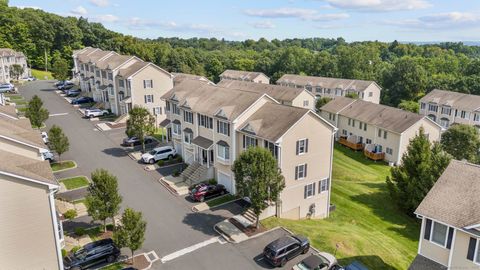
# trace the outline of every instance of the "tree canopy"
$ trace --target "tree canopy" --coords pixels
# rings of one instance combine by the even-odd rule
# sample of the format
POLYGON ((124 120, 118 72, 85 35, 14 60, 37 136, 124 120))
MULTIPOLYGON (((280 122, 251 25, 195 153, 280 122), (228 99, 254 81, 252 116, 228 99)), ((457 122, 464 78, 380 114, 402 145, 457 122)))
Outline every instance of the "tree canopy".
POLYGON ((36 95, 34 95, 30 101, 29 100, 25 114, 25 115, 30 121, 32 126, 37 128, 41 127, 44 122, 48 119, 49 115, 49 114, 48 110, 43 107, 43 101, 36 95))
POLYGON ((145 145, 144 140, 145 136, 153 134, 155 131, 155 117, 145 108, 136 106, 129 111, 129 117, 127 121, 126 135, 130 137, 135 136, 141 141, 142 145, 143 151, 145 151, 145 145))
POLYGON ((441 143, 444 150, 458 160, 462 160, 464 159, 470 162, 475 163, 479 163, 480 138, 479 133, 477 128, 469 125, 463 124, 455 124, 442 134, 441 143))
POLYGON ((141 212, 137 212, 130 208, 126 208, 122 215, 121 221, 121 225, 117 226, 113 235, 113 239, 117 246, 121 247, 125 247, 129 248, 132 254, 132 265, 134 262, 134 252, 142 247, 145 237, 146 227, 146 223, 143 219, 141 212))
POLYGON ((60 160, 61 155, 69 150, 69 142, 68 137, 64 134, 62 129, 58 126, 57 125, 53 125, 49 131, 48 133, 49 139, 49 145, 50 149, 54 151, 58 154, 60 160))

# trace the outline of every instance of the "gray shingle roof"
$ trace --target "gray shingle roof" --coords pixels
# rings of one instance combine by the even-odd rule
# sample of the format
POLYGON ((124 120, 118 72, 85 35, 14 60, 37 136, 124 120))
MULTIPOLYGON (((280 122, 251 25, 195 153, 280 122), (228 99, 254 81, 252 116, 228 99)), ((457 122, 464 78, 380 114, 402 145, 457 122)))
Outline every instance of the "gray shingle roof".
POLYGON ((4 171, 8 173, 28 178, 42 182, 48 184, 59 185, 53 174, 48 161, 41 161, 29 158, 2 150, 0 150, 0 171, 4 171))
POLYGON ((209 149, 210 147, 213 143, 213 141, 207 138, 201 136, 197 136, 192 140, 192 144, 194 144, 204 149, 209 149))
POLYGON ((313 87, 319 86, 323 88, 336 89, 349 90, 364 91, 369 86, 376 82, 372 81, 358 80, 335 78, 310 76, 286 74, 276 81, 277 84, 294 84, 303 86, 310 85, 313 87))
POLYGON ((191 74, 183 73, 172 73, 172 74, 174 77, 174 85, 176 85, 180 83, 186 79, 200 80, 209 82, 213 83, 205 77, 203 76, 191 74))
POLYGON ((447 270, 447 267, 444 266, 425 257, 419 254, 418 254, 413 261, 408 270, 447 270))
POLYGON ((480 166, 460 161, 452 160, 443 173, 425 197, 414 213, 431 218, 458 228, 463 228, 473 225, 480 224, 480 166))
POLYGON ((115 54, 117 53, 110 51, 96 50, 89 53, 81 53, 77 56, 79 61, 83 63, 86 63, 90 62, 95 63, 104 57, 111 53, 115 54))
POLYGON ((140 62, 140 61, 132 64, 127 67, 123 68, 119 70, 119 75, 123 77, 123 78, 127 78, 131 76, 146 66, 150 64, 149 62, 140 62))
POLYGON ((274 103, 266 103, 258 110, 246 120, 242 126, 240 126, 240 130, 248 126, 250 130, 254 131, 255 135, 273 142, 276 142, 281 136, 285 134, 287 130, 305 115, 310 110, 297 107, 282 105, 274 103))
POLYGON ((236 89, 258 93, 266 94, 274 98, 278 101, 282 101, 291 102, 299 95, 306 90, 302 89, 289 87, 285 86, 266 84, 262 84, 251 82, 246 81, 226 80, 221 80, 217 85, 233 89, 236 89))
POLYGON ((474 111, 480 109, 480 96, 476 95, 467 94, 450 91, 435 89, 419 100, 420 102, 427 103, 435 103, 441 105, 446 105, 457 108, 463 109, 467 111, 474 111))
POLYGON ((102 60, 97 62, 96 65, 99 69, 107 69, 113 70, 117 68, 132 58, 134 56, 114 54, 102 60))
POLYGON ((12 119, 8 119, 5 117, 0 117, 0 135, 28 144, 32 145, 36 147, 45 149, 47 148, 44 143, 39 132, 32 129, 30 123, 28 119, 20 119, 16 120, 12 119))
POLYGON ((258 76, 263 75, 267 77, 268 79, 268 76, 267 76, 261 72, 246 71, 234 70, 225 70, 220 76, 221 78, 224 77, 231 79, 233 79, 251 81, 257 78, 258 76))
POLYGON ((5 105, 4 106, 0 105, 0 117, 4 114, 8 116, 13 117, 18 119, 18 117, 15 106, 5 105))
POLYGON ((381 128, 387 130, 398 133, 402 133, 416 123, 426 117, 421 115, 396 108, 369 102, 357 99, 357 100, 343 97, 341 98, 335 98, 321 108, 320 110, 334 113, 338 113, 343 116, 361 121, 381 128), (348 99, 353 102, 348 103, 348 99))

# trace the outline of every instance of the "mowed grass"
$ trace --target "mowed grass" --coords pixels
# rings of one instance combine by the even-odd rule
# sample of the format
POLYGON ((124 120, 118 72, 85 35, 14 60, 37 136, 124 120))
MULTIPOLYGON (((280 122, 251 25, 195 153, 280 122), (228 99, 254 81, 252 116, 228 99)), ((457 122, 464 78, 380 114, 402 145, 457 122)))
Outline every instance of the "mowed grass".
POLYGON ((51 164, 52 171, 54 172, 62 170, 70 169, 75 167, 76 165, 74 161, 63 161, 59 162, 56 162, 51 164))
POLYGON ((70 190, 88 186, 89 184, 89 183, 88 179, 84 176, 76 176, 78 177, 73 177, 69 178, 61 179, 59 181, 64 184, 67 190, 70 190))
POLYGON ((230 194, 227 194, 220 197, 219 197, 206 201, 206 203, 210 208, 213 207, 229 202, 234 200, 237 199, 236 197, 230 194))
POLYGON ((52 80, 54 79, 51 73, 52 72, 46 72, 41 70, 31 69, 32 76, 36 77, 39 80, 45 80, 45 76, 47 76, 47 80, 52 80))
POLYGON ((370 161, 365 159, 362 152, 354 152, 341 146, 336 145, 334 150, 333 177, 331 203, 336 204, 336 210, 332 212, 329 218, 321 220, 306 220, 296 221, 271 218, 262 222, 266 227, 284 226, 296 233, 308 236, 314 247, 333 254, 338 245, 336 256, 342 265, 347 265, 356 260, 361 262, 371 269, 407 269, 417 252, 420 223, 414 218, 406 215, 398 209, 388 193, 385 180, 390 173, 390 168, 383 163, 370 161))

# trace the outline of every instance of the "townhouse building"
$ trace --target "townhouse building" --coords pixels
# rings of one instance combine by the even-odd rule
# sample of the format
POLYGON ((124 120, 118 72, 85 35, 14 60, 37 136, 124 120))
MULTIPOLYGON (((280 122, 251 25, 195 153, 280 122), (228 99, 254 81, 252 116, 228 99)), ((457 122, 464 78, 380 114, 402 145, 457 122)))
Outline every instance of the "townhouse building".
POLYGON ((354 150, 359 150, 363 151, 365 156, 373 160, 385 160, 393 165, 401 162, 402 155, 407 149, 410 140, 419 133, 421 127, 431 142, 440 140, 442 128, 428 117, 391 107, 357 99, 352 99, 344 97, 336 97, 321 108, 320 115, 340 130, 335 137, 339 143, 348 147, 354 150))
POLYGON ((467 269, 480 269, 480 198, 479 194, 480 190, 480 166, 461 161, 452 160, 443 173, 425 197, 416 210, 415 213, 422 222, 418 248, 418 254, 408 269, 412 270, 418 270, 467 269))
POLYGON ((461 124, 466 124, 474 126, 480 129, 480 96, 443 90, 435 89, 419 100, 420 108, 419 113, 428 117, 442 126, 442 127, 447 128, 456 123, 461 124))
POLYGON ((137 57, 125 55, 120 55, 114 52, 109 52, 94 48, 88 47, 82 50, 76 51, 73 55, 75 65, 74 70, 80 82, 80 88, 88 95, 92 96, 95 101, 102 103, 104 108, 109 109, 116 115, 127 115, 129 110, 136 106, 147 108, 156 117, 157 125, 166 118, 164 111, 165 109, 165 103, 160 98, 164 93, 173 87, 173 75, 150 62, 145 62, 137 57))
POLYGON ((226 80, 221 80, 217 85, 228 88, 267 94, 282 104, 292 106, 310 109, 315 111, 315 106, 316 98, 313 94, 303 89, 277 85, 263 84, 255 83, 246 81, 226 80))
POLYGON ((247 81, 257 83, 269 84, 270 82, 270 78, 263 73, 261 72, 246 71, 234 70, 225 70, 224 72, 219 75, 220 80, 230 80, 247 81))
POLYGON ((23 69, 23 74, 20 75, 19 78, 23 78, 30 75, 30 70, 27 64, 27 60, 25 56, 22 52, 17 52, 11 49, 7 48, 0 48, 0 83, 7 83, 16 78, 12 78, 10 73, 13 65, 20 65, 23 69))
POLYGON ((175 148, 182 156, 186 163, 204 170, 204 174, 199 180, 214 178, 235 195, 235 180, 231 167, 238 156, 249 147, 254 146, 264 147, 270 150, 276 159, 284 177, 286 186, 272 213, 284 218, 298 219, 307 217, 318 218, 328 217, 330 209, 331 171, 335 128, 309 109, 283 105, 265 93, 227 88, 196 80, 185 80, 164 95, 167 111, 166 128, 175 148))
POLYGON ((329 97, 331 98, 339 96, 345 96, 349 94, 356 94, 362 100, 378 104, 380 104, 381 88, 377 83, 373 81, 357 80, 325 77, 307 76, 290 74, 286 74, 276 81, 277 85, 287 86, 295 88, 303 88, 319 97, 329 97))
POLYGON ((183 73, 172 73, 172 74, 174 78, 173 80, 173 84, 174 86, 179 84, 185 80, 187 79, 194 80, 199 80, 212 83, 209 79, 203 76, 191 74, 183 73))

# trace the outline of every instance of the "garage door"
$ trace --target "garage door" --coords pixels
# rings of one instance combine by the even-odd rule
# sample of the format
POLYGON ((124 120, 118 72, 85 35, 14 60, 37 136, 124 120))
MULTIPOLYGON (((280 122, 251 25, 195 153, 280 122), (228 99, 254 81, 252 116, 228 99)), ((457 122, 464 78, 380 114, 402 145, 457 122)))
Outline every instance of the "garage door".
POLYGON ((184 159, 183 155, 182 150, 182 143, 181 143, 174 141, 174 147, 177 152, 177 154, 182 156, 184 159))
POLYGON ((218 172, 218 175, 217 180, 218 184, 220 184, 224 185, 229 192, 232 193, 234 192, 231 178, 230 176, 221 172, 218 172))
POLYGON ((193 152, 191 152, 185 149, 185 155, 184 159, 187 164, 192 164, 190 163, 194 162, 194 156, 193 152))

